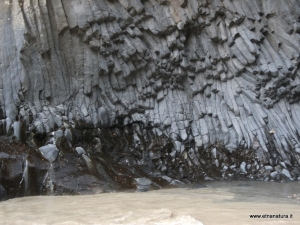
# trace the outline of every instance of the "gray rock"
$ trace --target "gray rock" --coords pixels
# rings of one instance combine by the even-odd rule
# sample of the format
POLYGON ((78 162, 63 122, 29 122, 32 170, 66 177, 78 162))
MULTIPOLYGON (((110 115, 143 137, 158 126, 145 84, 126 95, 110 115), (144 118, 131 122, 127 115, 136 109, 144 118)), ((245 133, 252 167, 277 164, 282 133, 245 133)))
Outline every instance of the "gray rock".
POLYGON ((149 186, 137 185, 137 191, 140 192, 145 192, 149 191, 149 186))
POLYGON ((244 162, 242 162, 240 166, 240 169, 241 173, 247 174, 246 167, 246 163, 244 162))
POLYGON ((76 147, 75 150, 77 153, 77 154, 81 155, 86 154, 86 151, 81 147, 76 147))
POLYGON ((167 176, 163 176, 161 177, 170 183, 172 182, 172 178, 171 178, 167 176))
POLYGON ((179 187, 184 185, 184 183, 178 180, 172 180, 170 184, 175 186, 179 186, 179 187))
POLYGON ((282 169, 281 171, 281 175, 282 174, 288 178, 292 180, 293 178, 291 176, 290 172, 286 169, 282 169))
POLYGON ((137 185, 137 191, 140 192, 145 192, 149 190, 150 186, 152 183, 152 181, 150 179, 146 178, 135 178, 134 180, 136 181, 137 185))
POLYGON ((73 137, 72 133, 70 129, 66 129, 64 132, 64 136, 66 137, 69 147, 72 147, 73 143, 73 137))
POLYGON ((273 167, 271 166, 265 166, 265 169, 268 171, 272 171, 273 169, 273 167))
POLYGON ((144 178, 135 178, 135 182, 136 181, 138 185, 147 186, 151 185, 152 181, 151 183, 151 180, 143 177, 144 178))
POLYGON ((273 178, 277 178, 276 177, 278 173, 275 171, 271 173, 270 172, 270 176, 273 178))
POLYGON ((48 144, 48 145, 40 147, 39 150, 45 159, 46 159, 50 162, 52 163, 53 162, 57 159, 59 151, 56 146, 57 145, 52 144, 48 144))
POLYGON ((56 139, 57 138, 64 136, 64 131, 62 130, 57 130, 54 135, 56 139))

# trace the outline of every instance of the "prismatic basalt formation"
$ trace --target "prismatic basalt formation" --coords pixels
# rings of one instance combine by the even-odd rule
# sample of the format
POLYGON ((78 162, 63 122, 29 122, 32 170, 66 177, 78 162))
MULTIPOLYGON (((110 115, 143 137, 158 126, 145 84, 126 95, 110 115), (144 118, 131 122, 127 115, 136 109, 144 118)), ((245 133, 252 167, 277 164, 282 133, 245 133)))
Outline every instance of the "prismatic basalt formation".
MULTIPOLYGON (((298 180, 300 173, 300 73, 299 69, 300 51, 300 2, 295 0, 80 0, 8 0, 1 4, 0 17, 0 100, 1 110, 0 135, 10 135, 21 141, 25 141, 52 165, 63 161, 63 154, 78 154, 88 171, 95 170, 104 182, 119 174, 108 165, 107 174, 100 169, 106 156, 117 165, 125 166, 130 177, 161 177, 171 183, 175 180, 225 179, 244 177, 267 180, 298 180), (144 172, 138 176, 131 168, 139 167, 144 172)), ((19 177, 24 179, 24 165, 36 167, 25 157, 19 177)), ((41 183, 56 179, 48 171, 47 176, 41 183)), ((3 157, 2 168, 10 157, 3 157)), ((10 173, 8 168, 2 179, 10 173)))

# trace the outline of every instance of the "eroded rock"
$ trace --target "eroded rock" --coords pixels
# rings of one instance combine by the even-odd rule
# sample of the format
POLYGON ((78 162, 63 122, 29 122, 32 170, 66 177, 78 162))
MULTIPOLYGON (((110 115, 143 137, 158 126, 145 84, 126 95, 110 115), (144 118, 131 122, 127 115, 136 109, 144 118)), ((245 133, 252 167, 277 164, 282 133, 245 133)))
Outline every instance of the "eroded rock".
MULTIPOLYGON (((66 154, 75 154, 79 146, 83 146, 85 153, 79 151, 87 174, 98 171, 102 178, 92 176, 91 180, 101 186, 100 180, 113 183, 103 171, 112 169, 111 165, 99 166, 99 161, 106 157, 110 157, 109 163, 132 167, 139 166, 142 172, 132 177, 143 177, 147 174, 161 174, 176 180, 201 179, 270 179, 279 180, 283 177, 296 180, 300 173, 292 172, 299 170, 300 91, 299 9, 297 1, 265 1, 261 0, 223 1, 198 0, 124 1, 92 0, 88 1, 53 1, 49 3, 43 0, 31 1, 21 4, 16 0, 12 0, 0 9, 0 77, 0 135, 7 135, 16 140, 27 141, 33 149, 38 149, 48 161, 54 163, 60 153, 59 161, 66 154)), ((112 186, 132 187, 132 178, 115 173, 119 180, 112 186)), ((0 152, 0 156, 8 166, 12 162, 14 155, 0 152)), ((49 178, 55 186, 56 181, 49 178)))

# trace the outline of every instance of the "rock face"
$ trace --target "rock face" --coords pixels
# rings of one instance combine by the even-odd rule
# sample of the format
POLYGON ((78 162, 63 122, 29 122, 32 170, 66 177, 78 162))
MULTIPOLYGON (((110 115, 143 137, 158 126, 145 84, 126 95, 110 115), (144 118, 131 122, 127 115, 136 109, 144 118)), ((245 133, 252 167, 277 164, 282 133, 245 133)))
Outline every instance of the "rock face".
MULTIPOLYGON (((153 177, 168 176, 174 179, 226 179, 244 177, 256 179, 297 180, 300 174, 300 69, 300 3, 296 0, 101 0, 10 0, 1 5, 0 14, 0 125, 0 135, 10 135, 21 141, 27 141, 34 151, 44 145, 56 145, 60 153, 56 162, 61 161, 61 153, 71 151, 75 157, 75 147, 83 147, 87 154, 79 155, 90 171, 101 165, 101 160, 94 162, 92 157, 108 157, 116 163, 129 169, 137 166, 153 177)), ((145 177, 144 173, 137 175, 132 171, 134 178, 145 177)))

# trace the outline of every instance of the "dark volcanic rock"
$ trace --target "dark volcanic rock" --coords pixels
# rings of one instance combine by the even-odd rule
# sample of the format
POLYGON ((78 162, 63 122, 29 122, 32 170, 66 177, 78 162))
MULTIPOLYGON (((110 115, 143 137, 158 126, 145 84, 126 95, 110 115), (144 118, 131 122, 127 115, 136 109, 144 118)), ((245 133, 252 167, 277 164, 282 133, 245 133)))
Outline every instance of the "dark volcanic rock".
POLYGON ((160 188, 156 178, 165 180, 169 186, 174 180, 189 182, 200 180, 226 179, 297 180, 300 175, 300 103, 300 75, 299 2, 295 0, 282 1, 278 0, 166 0, 162 1, 96 0, 83 1, 71 0, 12 0, 3 2, 0 12, 0 135, 7 135, 14 140, 9 149, 19 140, 18 148, 13 152, 0 148, 1 174, 1 184, 8 196, 32 194, 41 193, 41 188, 48 193, 78 193, 89 188, 94 192, 137 188, 133 178, 147 177, 154 182, 151 187, 160 188), (38 149, 47 150, 49 157, 43 154, 50 162, 42 159, 38 149), (170 177, 171 182, 160 177, 170 177), (79 146, 83 151, 74 151, 79 146), (22 142, 29 144, 23 148, 22 142))
POLYGON ((5 198, 7 195, 6 196, 6 191, 2 185, 0 185, 0 201, 5 200, 5 198))

